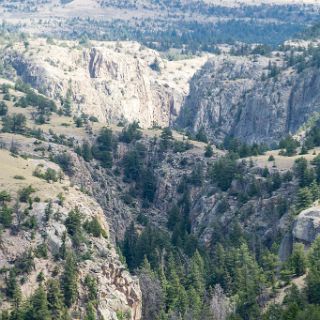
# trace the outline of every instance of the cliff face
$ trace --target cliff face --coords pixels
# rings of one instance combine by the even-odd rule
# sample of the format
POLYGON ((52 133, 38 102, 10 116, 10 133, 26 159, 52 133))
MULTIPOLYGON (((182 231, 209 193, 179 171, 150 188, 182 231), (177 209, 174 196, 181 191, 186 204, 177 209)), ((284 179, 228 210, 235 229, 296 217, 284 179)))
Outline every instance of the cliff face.
POLYGON ((318 89, 320 78, 319 70, 314 68, 307 69, 300 73, 291 68, 284 68, 277 76, 264 79, 263 75, 267 73, 268 61, 272 61, 280 67, 285 63, 282 58, 227 57, 210 60, 192 79, 190 93, 181 111, 178 125, 188 127, 197 131, 202 125, 213 141, 220 142, 228 135, 233 135, 248 143, 259 142, 270 144, 278 141, 287 134, 293 134, 319 109, 320 97, 318 89))
POLYGON ((319 109, 320 99, 319 87, 320 83, 319 69, 311 67, 300 72, 293 68, 286 68, 284 52, 273 52, 270 57, 249 55, 245 56, 233 56, 226 53, 178 61, 169 61, 162 59, 156 51, 145 48, 134 42, 93 42, 86 46, 81 46, 76 42, 58 42, 50 45, 43 39, 31 40, 27 48, 20 41, 9 47, 4 49, 4 57, 22 79, 57 101, 63 101, 70 94, 73 114, 78 115, 82 113, 95 116, 103 123, 116 124, 120 121, 139 121, 141 127, 148 128, 157 125, 164 126, 174 125, 196 131, 203 127, 212 141, 221 143, 226 136, 233 135, 249 143, 255 142, 273 144, 289 133, 293 134, 319 109), (272 65, 277 66, 277 75, 270 77, 272 65))
MULTIPOLYGON (((30 258, 32 262, 28 271, 19 271, 17 281, 23 278, 21 289, 24 298, 30 297, 38 286, 39 273, 43 275, 45 281, 49 279, 60 279, 65 267, 65 262, 59 256, 63 242, 63 235, 67 230, 65 222, 70 211, 77 208, 81 214, 82 222, 89 221, 95 217, 104 231, 104 236, 97 237, 90 234, 83 234, 85 239, 77 251, 78 259, 77 296, 76 301, 71 308, 72 319, 84 319, 87 300, 86 276, 90 276, 96 281, 97 289, 97 319, 118 319, 117 314, 121 312, 130 314, 130 320, 140 320, 142 298, 138 279, 130 275, 121 262, 110 240, 109 229, 103 210, 95 200, 72 185, 66 176, 61 182, 54 182, 48 183, 43 180, 32 175, 33 171, 37 168, 44 171, 48 168, 58 171, 58 166, 45 160, 15 158, 10 155, 9 151, 1 150, 1 166, 6 171, 1 174, 0 183, 0 189, 8 191, 14 200, 22 188, 31 185, 34 189, 32 199, 38 198, 32 205, 22 202, 15 208, 14 217, 10 228, 4 228, 1 235, 0 248, 0 268, 4 270, 19 269, 18 262, 26 258, 27 252, 32 252, 30 258), (21 176, 25 179, 21 182, 12 177, 13 173, 21 176), (40 254, 40 248, 46 248, 46 254, 40 254), (59 192, 64 198, 63 203, 59 202, 59 192), (48 205, 51 200, 51 207, 49 212, 48 205)), ((0 304, 2 311, 10 307, 10 299, 3 298, 0 304)), ((68 233, 65 242, 67 250, 72 250, 72 238, 68 233)), ((0 274, 0 286, 5 287, 7 272, 0 274)), ((31 141, 21 140, 21 146, 27 153, 31 141)))
POLYGON ((155 125, 167 126, 172 123, 178 114, 185 95, 189 92, 188 81, 204 61, 203 57, 191 61, 189 68, 181 69, 182 62, 170 62, 162 59, 157 52, 145 48, 134 42, 116 43, 108 42, 95 42, 86 47, 77 46, 77 42, 62 42, 50 45, 41 40, 30 41, 30 45, 26 51, 22 44, 17 43, 14 47, 5 52, 5 59, 11 64, 22 79, 52 98, 57 100, 66 98, 68 91, 71 95, 72 107, 74 114, 79 114, 83 113, 95 116, 103 123, 117 123, 124 120, 131 122, 137 119, 142 127, 151 127, 155 125), (158 63, 156 72, 150 67, 157 58, 158 63))

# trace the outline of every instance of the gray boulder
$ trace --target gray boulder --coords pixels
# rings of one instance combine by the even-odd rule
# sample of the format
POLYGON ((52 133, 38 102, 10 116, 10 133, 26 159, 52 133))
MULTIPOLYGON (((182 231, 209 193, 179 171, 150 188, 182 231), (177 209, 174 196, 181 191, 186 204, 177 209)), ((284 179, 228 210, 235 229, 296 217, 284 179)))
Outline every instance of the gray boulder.
POLYGON ((294 224, 293 231, 293 236, 295 241, 302 242, 306 244, 311 244, 320 234, 320 207, 313 207, 303 211, 298 215, 294 224))

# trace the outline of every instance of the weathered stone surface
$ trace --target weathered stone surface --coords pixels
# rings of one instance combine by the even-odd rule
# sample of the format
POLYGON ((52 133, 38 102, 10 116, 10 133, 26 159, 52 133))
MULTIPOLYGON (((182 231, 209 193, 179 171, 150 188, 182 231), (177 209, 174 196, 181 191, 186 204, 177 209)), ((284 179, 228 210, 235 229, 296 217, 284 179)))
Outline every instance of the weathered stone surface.
POLYGON ((188 81, 206 60, 205 57, 176 62, 163 60, 157 52, 143 47, 135 42, 125 42, 116 44, 112 42, 94 42, 88 47, 77 46, 76 42, 57 43, 56 45, 49 45, 40 40, 31 41, 27 53, 19 43, 4 53, 6 61, 11 64, 22 79, 48 96, 57 100, 64 98, 71 92, 72 110, 75 115, 83 113, 97 117, 102 122, 116 124, 120 121, 139 121, 141 127, 151 127, 155 125, 167 126, 173 123, 189 90, 188 81), (150 66, 157 60, 161 71, 155 71, 150 66), (182 68, 184 64, 189 66, 182 68))
POLYGON ((248 143, 261 142, 273 144, 288 134, 293 134, 318 110, 320 103, 320 95, 319 91, 320 79, 319 71, 312 68, 307 69, 300 73, 292 68, 283 68, 276 77, 269 78, 265 76, 269 61, 277 64, 280 69, 284 63, 282 56, 275 55, 271 58, 250 56, 244 57, 224 56, 212 58, 193 78, 190 85, 190 92, 181 110, 178 120, 178 124, 183 127, 188 127, 195 131, 203 126, 209 136, 213 141, 221 143, 226 136, 232 135, 248 143))
POLYGON ((301 212, 297 217, 294 224, 293 230, 293 234, 294 240, 302 242, 306 244, 311 244, 320 234, 320 207, 312 207, 301 212))

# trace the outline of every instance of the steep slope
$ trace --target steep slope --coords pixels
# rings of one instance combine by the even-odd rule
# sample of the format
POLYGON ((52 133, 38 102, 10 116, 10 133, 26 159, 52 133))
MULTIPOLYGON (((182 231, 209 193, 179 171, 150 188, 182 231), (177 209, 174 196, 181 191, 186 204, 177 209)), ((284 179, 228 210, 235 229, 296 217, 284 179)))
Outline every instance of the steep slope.
POLYGON ((115 43, 109 42, 93 42, 88 48, 79 46, 77 42, 58 42, 54 44, 48 44, 43 38, 29 42, 27 50, 22 43, 17 43, 5 52, 5 60, 14 67, 17 73, 22 79, 55 100, 71 98, 72 108, 73 113, 78 115, 82 113, 97 117, 102 122, 115 124, 121 121, 138 121, 142 127, 150 127, 154 125, 167 126, 172 123, 178 114, 183 100, 189 89, 188 81, 196 71, 205 61, 205 57, 183 61, 173 62, 162 60, 157 52, 145 48, 134 42, 115 43))
MULTIPOLYGON (((42 96, 20 83, 14 88, 12 83, 3 81, 13 87, 1 86, 1 112, 7 114, 2 119, 1 146, 12 151, 2 150, 0 154, 1 167, 0 180, 15 200, 18 193, 20 209, 18 215, 15 210, 9 223, 1 202, 0 222, 5 228, 1 257, 7 268, 0 276, 5 283, 2 290, 5 294, 1 312, 14 302, 10 288, 15 269, 25 297, 32 293, 30 287, 47 286, 52 280, 65 279, 64 267, 68 270, 64 257, 63 232, 67 231, 66 246, 76 252, 79 280, 77 299, 69 310, 72 319, 81 319, 92 310, 98 314, 92 319, 140 319, 140 311, 144 319, 156 319, 159 314, 174 319, 183 313, 183 319, 211 320, 223 309, 223 320, 233 311, 248 319, 255 317, 278 289, 280 294, 284 279, 276 277, 278 266, 289 269, 289 279, 294 270, 284 262, 292 252, 292 236, 284 246, 282 239, 291 234, 296 205, 305 205, 303 197, 300 204, 296 200, 303 177, 308 177, 314 194, 320 194, 315 180, 319 173, 319 164, 310 163, 290 173, 298 157, 288 158, 273 151, 266 155, 240 160, 214 148, 211 154, 204 156, 206 144, 188 140, 182 135, 167 129, 140 130, 136 124, 108 127, 84 117, 82 121, 61 114, 42 96), (143 302, 141 311, 141 297, 136 278, 128 274, 113 248, 115 240, 122 250, 128 269, 139 276, 143 302), (97 280, 98 301, 92 301, 90 297, 91 277, 97 280), (36 190, 21 200, 17 190, 31 184, 36 190), (254 305, 254 309, 241 309, 248 302, 254 305), (57 162, 66 175, 60 183, 61 172, 57 162), (250 275, 246 280, 241 275, 248 271, 250 275), (37 117, 44 110, 44 119, 37 117), (20 246, 28 255, 21 255, 20 246), (235 306, 235 297, 242 298, 235 306), (283 259, 279 262, 278 251, 283 259), (273 152, 274 160, 268 158, 273 152), (110 226, 109 234, 106 220, 110 226)), ((319 149, 313 149, 307 157, 309 161, 315 159, 319 149)), ((4 199, 2 194, 2 201, 14 209, 15 201, 4 199)))
POLYGON ((203 127, 213 141, 222 143, 226 136, 235 136, 249 143, 263 143, 272 144, 278 141, 286 135, 296 133, 299 128, 319 110, 320 98, 317 88, 319 87, 320 75, 318 67, 305 68, 301 72, 291 67, 282 67, 286 64, 283 53, 275 53, 270 57, 253 56, 239 57, 228 56, 210 60, 192 79, 190 93, 181 111, 178 125, 188 127, 195 131, 203 127), (276 73, 271 77, 272 68, 276 73))
MULTIPOLYGON (((139 320, 141 313, 141 295, 138 281, 126 272, 108 238, 108 227, 102 210, 95 200, 82 192, 76 187, 71 186, 67 176, 60 182, 47 182, 40 178, 33 176, 33 171, 41 169, 44 173, 48 167, 59 172, 58 166, 45 160, 25 159, 11 155, 9 151, 1 150, 0 160, 1 164, 0 187, 1 191, 6 190, 15 199, 20 199, 20 204, 16 202, 12 223, 5 228, 1 235, 0 260, 0 269, 9 271, 14 268, 18 274, 17 279, 25 278, 21 289, 24 299, 31 297, 38 285, 40 272, 44 278, 43 282, 52 279, 58 279, 62 276, 65 263, 60 257, 63 244, 63 235, 67 230, 65 223, 69 213, 76 208, 81 212, 83 222, 97 219, 103 228, 105 236, 96 237, 90 234, 86 235, 86 241, 78 252, 82 257, 78 263, 78 288, 77 301, 72 307, 73 318, 83 318, 88 300, 85 278, 89 276, 93 278, 97 286, 97 311, 100 319, 115 319, 117 312, 129 312, 132 319, 139 320), (32 199, 36 199, 33 204, 21 202, 21 190, 29 186, 33 188, 32 199), (30 265, 27 270, 19 270, 18 262, 25 258, 28 252, 32 252, 30 259, 30 265), (61 194, 64 200, 61 202, 61 194)), ((72 238, 69 234, 65 242, 67 250, 72 250, 72 238)), ((9 306, 9 301, 5 299, 0 303, 2 311, 9 306)), ((3 288, 7 272, 1 275, 1 283, 3 288)), ((12 203, 7 203, 8 206, 13 206, 14 201, 18 201, 12 199, 12 203)))

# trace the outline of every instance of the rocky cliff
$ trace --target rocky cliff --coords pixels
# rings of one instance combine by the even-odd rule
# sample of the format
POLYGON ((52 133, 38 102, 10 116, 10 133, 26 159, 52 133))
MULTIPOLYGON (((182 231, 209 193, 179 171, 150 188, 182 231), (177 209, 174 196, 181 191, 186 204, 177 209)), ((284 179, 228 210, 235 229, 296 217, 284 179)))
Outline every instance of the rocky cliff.
POLYGON ((221 55, 204 56, 186 60, 168 61, 162 58, 158 52, 144 47, 135 42, 93 42, 80 45, 76 42, 57 41, 56 43, 48 43, 43 39, 36 39, 26 43, 18 42, 5 48, 3 54, 5 61, 13 67, 17 75, 48 96, 62 103, 68 96, 71 100, 73 114, 78 115, 83 113, 97 117, 103 123, 131 122, 137 119, 142 127, 147 128, 157 125, 164 126, 174 125, 197 132, 202 126, 212 141, 221 143, 226 136, 235 136, 249 143, 262 142, 272 145, 288 134, 293 134, 318 111, 320 103, 318 88, 320 84, 319 68, 315 67, 304 68, 301 72, 294 67, 287 67, 287 51, 272 52, 267 56, 249 54, 243 55, 230 55, 226 49, 221 55))
POLYGON ((320 78, 320 74, 318 68, 308 68, 300 72, 293 68, 282 67, 285 63, 282 54, 278 53, 267 58, 258 56, 235 57, 231 56, 215 58, 208 62, 192 79, 190 93, 181 111, 178 124, 183 127, 189 127, 196 132, 202 126, 214 142, 222 142, 225 137, 232 135, 248 143, 261 142, 271 144, 278 141, 286 135, 295 133, 313 114, 319 110, 320 98, 318 89, 320 78), (269 69, 271 64, 276 66, 279 73, 271 78, 269 69))
POLYGON ((47 44, 43 38, 31 42, 26 49, 22 43, 17 43, 6 51, 4 55, 7 62, 13 66, 18 76, 50 97, 60 101, 70 95, 73 113, 78 115, 82 113, 97 117, 103 123, 117 123, 121 121, 131 122, 137 119, 141 126, 146 128, 154 125, 167 126, 174 121, 179 112, 185 96, 189 91, 188 81, 196 71, 204 62, 206 58, 199 58, 192 60, 173 62, 162 60, 159 54, 134 42, 115 43, 111 42, 93 42, 82 47, 76 42, 58 42, 54 44, 47 44), (188 63, 188 66, 182 69, 183 65, 188 63))
MULTIPOLYGON (((142 299, 138 279, 130 275, 121 263, 110 239, 108 225, 103 211, 94 199, 81 191, 78 187, 72 185, 66 176, 59 182, 47 182, 33 175, 35 169, 44 171, 48 168, 58 171, 58 166, 45 160, 14 158, 7 150, 1 150, 1 166, 5 171, 0 176, 0 189, 8 191, 13 199, 21 199, 21 190, 29 186, 33 188, 31 201, 27 204, 22 201, 16 202, 11 226, 5 226, 1 234, 0 249, 0 267, 3 271, 0 276, 0 286, 5 289, 9 270, 16 270, 17 276, 17 281, 21 282, 21 290, 24 299, 30 298, 40 283, 52 279, 59 279, 64 272, 65 262, 60 257, 64 242, 67 250, 71 250, 73 246, 73 240, 69 233, 64 241, 64 235, 67 231, 66 220, 70 211, 77 210, 81 213, 83 223, 94 219, 98 220, 103 232, 103 236, 94 236, 88 233, 83 237, 81 247, 77 249, 78 261, 78 282, 76 302, 72 306, 70 311, 72 319, 84 319, 88 295, 86 278, 91 277, 96 284, 97 299, 96 303, 97 319, 117 319, 120 313, 131 315, 127 319, 137 320, 141 319, 141 307, 142 299), (14 178, 12 174, 22 179, 14 178), (21 266, 25 266, 23 270, 21 266)), ((3 298, 0 303, 2 311, 10 307, 10 299, 3 298)), ((29 148, 33 142, 27 139, 22 141, 21 145, 27 153, 29 148)), ((11 207, 11 202, 6 204, 11 207)))

